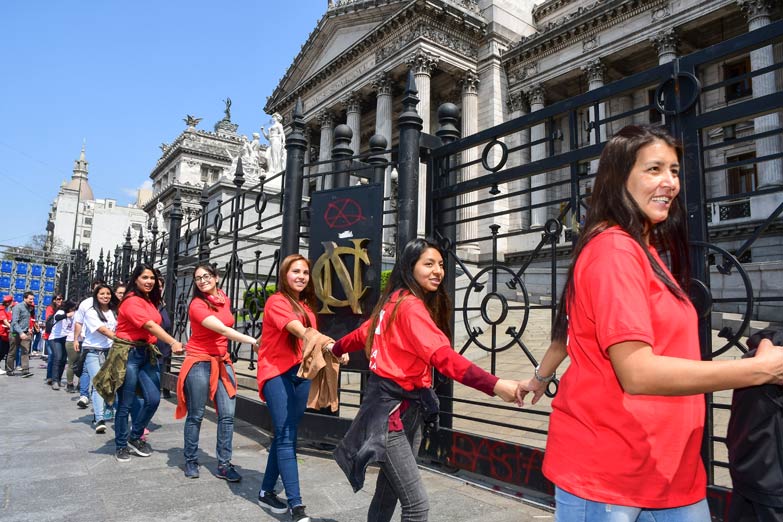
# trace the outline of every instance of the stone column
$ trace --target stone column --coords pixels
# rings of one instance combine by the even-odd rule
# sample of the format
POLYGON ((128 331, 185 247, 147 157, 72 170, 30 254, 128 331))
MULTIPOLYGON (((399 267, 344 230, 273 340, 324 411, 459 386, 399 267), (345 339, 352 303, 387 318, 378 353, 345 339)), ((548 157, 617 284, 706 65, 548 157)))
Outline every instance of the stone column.
MULTIPOLYGON (((318 172, 322 174, 332 171, 332 166, 329 162, 331 159, 331 152, 333 141, 334 116, 330 111, 324 110, 319 113, 318 119, 321 126, 320 147, 319 162, 328 162, 319 164, 318 172)), ((318 190, 333 188, 334 184, 333 176, 330 174, 319 180, 318 185, 318 190)))
MULTIPOLYGON (((439 56, 419 49, 406 59, 407 64, 413 72, 419 99, 417 111, 423 122, 422 133, 431 133, 430 111, 431 105, 431 76, 432 72, 439 62, 439 56)), ((426 166, 421 163, 419 181, 419 201, 417 235, 423 236, 425 229, 426 206, 422 203, 426 202, 426 166)))
POLYGON ((304 169, 304 173, 302 193, 303 200, 309 198, 310 194, 310 183, 312 178, 308 177, 311 175, 313 169, 307 165, 312 161, 312 150, 311 141, 312 130, 309 126, 304 129, 304 136, 307 143, 304 156, 304 163, 306 166, 304 169))
MULTIPOLYGON (((475 134, 478 130, 478 96, 479 78, 474 72, 468 71, 460 81, 462 105, 461 136, 465 137, 475 134)), ((463 223, 460 223, 457 238, 461 241, 470 240, 470 243, 465 243, 459 247, 463 258, 465 254, 478 255, 479 249, 478 243, 474 241, 478 235, 478 223, 476 219, 478 215, 478 209, 476 205, 477 198, 475 191, 460 196, 460 204, 464 206, 458 218, 463 223)), ((466 164, 478 159, 480 154, 479 148, 476 147, 463 151, 461 163, 466 164)), ((462 182, 476 177, 478 169, 476 164, 461 168, 462 182)))
MULTIPOLYGON (((544 108, 545 102, 545 92, 542 84, 534 84, 526 93, 530 108, 531 113, 544 108)), ((547 198, 545 190, 535 190, 538 187, 546 184, 546 174, 539 174, 531 177, 530 182, 531 188, 535 191, 530 194, 530 199, 531 205, 543 204, 547 198)), ((531 210, 531 227, 535 227, 542 226, 546 220, 546 207, 539 207, 531 210)), ((545 142, 533 146, 531 150, 531 163, 545 158, 547 154, 547 146, 545 142)), ((531 143, 544 139, 546 131, 546 124, 542 122, 531 129, 531 143)))
POLYGON ((677 56, 679 42, 679 38, 674 27, 660 31, 651 37, 650 39, 657 51, 659 64, 660 65, 672 62, 677 56))
MULTIPOLYGON (((738 0, 738 4, 748 19, 748 27, 750 31, 766 26, 771 23, 770 13, 773 2, 769 0, 738 0)), ((780 159, 757 162, 758 182, 758 188, 765 188, 783 185, 783 172, 780 159)), ((761 97, 777 92, 774 71, 752 78, 752 85, 753 97, 761 97)), ((769 45, 750 52, 751 71, 759 70, 774 64, 773 47, 769 45)), ((756 139, 756 158, 776 154, 781 150, 779 135, 756 139)), ((754 119, 754 133, 756 134, 779 129, 781 124, 779 113, 775 112, 754 119)))
MULTIPOLYGON (((376 107, 376 114, 375 133, 382 136, 387 139, 387 144, 391 147, 392 139, 392 83, 385 73, 381 73, 373 78, 372 87, 375 90, 377 98, 376 107)), ((385 214, 384 220, 384 225, 388 225, 383 230, 384 252, 393 250, 392 246, 394 234, 393 225, 395 221, 393 214, 385 214)), ((384 209, 387 212, 391 210, 392 183, 391 176, 391 167, 388 167, 386 173, 384 180, 384 196, 389 199, 385 202, 384 209)), ((390 161, 391 157, 388 153, 385 158, 390 161)))
MULTIPOLYGON (((589 114, 590 126, 590 144, 598 144, 602 138, 606 140, 606 125, 597 123, 604 118, 606 113, 606 104, 603 102, 598 104, 598 109, 597 114, 595 108, 591 106, 589 114)), ((581 68, 588 81, 588 91, 594 90, 604 86, 605 82, 605 78, 606 68, 599 58, 590 61, 581 68)), ((598 164, 598 158, 590 161, 590 172, 593 173, 597 172, 598 164)))
POLYGON ((361 99, 358 93, 352 92, 342 99, 342 101, 346 109, 346 122, 353 132, 352 140, 350 145, 354 155, 360 154, 360 142, 361 130, 360 126, 361 122, 361 99))
MULTIPOLYGON (((527 208, 530 204, 530 193, 513 196, 510 202, 509 231, 514 232, 526 229, 530 226, 530 212, 527 208)), ((520 91, 510 93, 507 102, 511 120, 526 115, 529 111, 526 96, 520 91)), ((530 148, 510 153, 507 168, 530 163, 530 148)), ((509 137, 509 150, 530 143, 530 129, 524 129, 509 137)), ((530 177, 516 180, 510 184, 510 192, 516 192, 530 188, 530 177)))

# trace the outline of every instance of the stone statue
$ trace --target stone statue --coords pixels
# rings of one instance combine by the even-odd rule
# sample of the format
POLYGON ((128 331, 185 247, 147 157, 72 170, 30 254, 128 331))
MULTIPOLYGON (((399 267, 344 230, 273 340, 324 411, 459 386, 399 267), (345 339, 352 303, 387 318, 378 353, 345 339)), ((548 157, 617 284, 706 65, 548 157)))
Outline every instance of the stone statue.
POLYGON ((260 128, 262 133, 269 143, 266 154, 267 164, 268 171, 273 175, 285 170, 286 162, 285 137, 284 128, 282 124, 282 116, 278 113, 272 114, 272 123, 267 134, 263 126, 260 128))
POLYGON ((225 113, 224 120, 226 121, 230 121, 231 119, 231 115, 230 108, 232 104, 230 97, 228 97, 223 101, 225 105, 224 115, 225 113))
POLYGON ((187 116, 183 120, 189 128, 190 127, 196 127, 202 119, 203 118, 197 118, 193 116, 189 115, 185 115, 187 116))
POLYGON ((157 227, 159 231, 164 231, 165 229, 164 217, 163 216, 164 205, 161 201, 157 201, 155 209, 155 219, 157 223, 157 227))

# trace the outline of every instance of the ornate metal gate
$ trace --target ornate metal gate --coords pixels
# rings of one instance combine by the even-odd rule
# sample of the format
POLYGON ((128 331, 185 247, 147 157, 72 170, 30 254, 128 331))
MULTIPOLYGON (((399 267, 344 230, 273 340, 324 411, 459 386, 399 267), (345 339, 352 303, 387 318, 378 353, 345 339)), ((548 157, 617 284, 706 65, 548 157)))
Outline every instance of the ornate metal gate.
MULTIPOLYGON (((780 72, 780 61, 727 81, 713 80, 712 72, 728 59, 753 53, 773 54, 771 45, 782 41, 783 21, 769 26, 523 116, 459 140, 457 107, 448 104, 439 108, 438 145, 427 151, 430 192, 426 231, 440 239, 449 251, 448 281, 455 301, 456 349, 494 373, 511 378, 528 378, 544 351, 572 248, 587 204, 598 157, 608 137, 628 123, 660 122, 684 143, 683 188, 692 247, 693 300, 700 314, 700 338, 703 358, 738 357, 746 350, 742 340, 749 334, 752 320, 782 321, 783 197, 779 113, 783 107, 783 92, 763 88, 780 72), (613 110, 619 97, 651 93, 652 103, 627 111, 613 110), (754 94, 732 103, 713 103, 740 82, 753 85, 754 94), (753 174, 754 182, 732 192, 727 178, 753 174), (755 157, 736 153, 755 149, 755 157)), ((444 408, 441 434, 427 445, 426 456, 444 465, 484 475, 519 494, 551 505, 553 487, 540 473, 549 407, 516 410, 442 381, 439 390, 444 408)), ((729 482, 724 435, 731 393, 707 395, 708 413, 703 452, 710 483, 709 498, 714 516, 724 518, 729 482)))

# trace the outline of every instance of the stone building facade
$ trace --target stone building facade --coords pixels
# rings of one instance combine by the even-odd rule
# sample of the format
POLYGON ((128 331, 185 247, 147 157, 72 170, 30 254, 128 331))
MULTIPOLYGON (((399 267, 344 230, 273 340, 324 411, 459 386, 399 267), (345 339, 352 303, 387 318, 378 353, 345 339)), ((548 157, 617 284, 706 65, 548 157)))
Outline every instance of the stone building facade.
POLYGON ((95 199, 88 178, 88 164, 83 146, 78 160, 74 162, 73 174, 71 180, 63 182, 51 206, 47 226, 47 249, 66 252, 72 249, 87 250, 89 259, 98 260, 101 254, 105 256, 114 249, 118 240, 117 230, 125 231, 130 229, 135 237, 146 232, 147 215, 137 202, 128 206, 118 205, 115 199, 95 199))

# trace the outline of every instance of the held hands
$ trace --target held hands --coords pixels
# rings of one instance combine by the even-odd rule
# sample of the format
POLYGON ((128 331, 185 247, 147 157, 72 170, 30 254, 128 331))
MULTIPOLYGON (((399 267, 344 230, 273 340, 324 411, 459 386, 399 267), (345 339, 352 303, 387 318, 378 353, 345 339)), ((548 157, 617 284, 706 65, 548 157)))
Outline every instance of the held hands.
POLYGON ((256 342, 252 344, 252 348, 255 353, 257 354, 259 351, 260 344, 261 340, 260 336, 256 341, 256 342))
POLYGON ((545 383, 533 377, 526 381, 520 381, 518 384, 515 392, 516 402, 519 407, 524 406, 524 400, 529 392, 533 393, 531 404, 535 405, 539 400, 546 390, 548 383, 545 383))
MULTIPOLYGON (((346 365, 350 361, 349 354, 345 353, 338 358, 339 363, 342 365, 346 365)), ((324 353, 329 352, 327 353, 333 354, 333 348, 335 343, 332 342, 327 344, 322 348, 324 353)))
POLYGON ((172 353, 177 354, 175 355, 180 355, 185 353, 185 348, 183 344, 179 341, 175 341, 175 342, 171 344, 172 353))
POLYGON ((517 382, 507 379, 499 379, 495 385, 493 390, 496 395, 506 402, 515 402, 516 397, 515 393, 517 388, 517 382))

